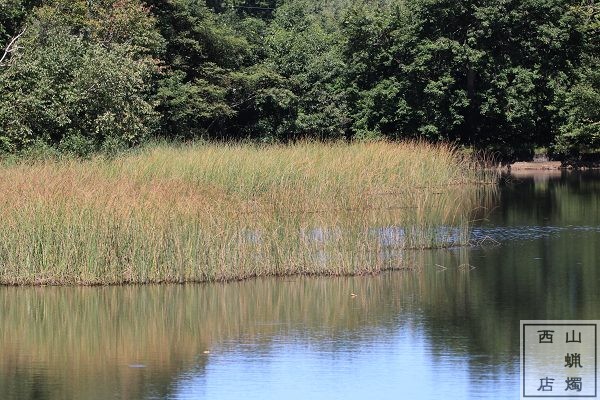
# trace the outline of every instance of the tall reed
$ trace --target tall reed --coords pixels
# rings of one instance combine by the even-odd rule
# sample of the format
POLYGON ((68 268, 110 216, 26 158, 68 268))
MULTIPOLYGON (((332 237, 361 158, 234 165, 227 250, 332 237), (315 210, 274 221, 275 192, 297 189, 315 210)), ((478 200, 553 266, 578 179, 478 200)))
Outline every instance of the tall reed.
POLYGON ((405 267, 401 250, 409 248, 426 248, 465 244, 468 239, 468 219, 481 197, 481 183, 492 179, 482 174, 475 161, 449 146, 415 142, 399 143, 309 143, 263 146, 231 144, 154 145, 115 159, 95 158, 91 160, 46 160, 3 165, 0 169, 0 282, 6 284, 105 284, 231 280, 264 275, 315 274, 335 275, 373 273, 384 269, 405 267))

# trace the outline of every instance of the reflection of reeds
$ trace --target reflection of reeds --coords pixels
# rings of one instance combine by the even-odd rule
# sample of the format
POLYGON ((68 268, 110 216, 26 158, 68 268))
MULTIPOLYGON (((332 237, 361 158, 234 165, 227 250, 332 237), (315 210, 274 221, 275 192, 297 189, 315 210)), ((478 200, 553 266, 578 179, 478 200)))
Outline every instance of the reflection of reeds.
POLYGON ((330 344, 321 342, 323 334, 346 337, 348 348, 354 349, 358 341, 376 338, 368 331, 376 329, 383 335, 398 328, 393 316, 402 309, 400 298, 402 275, 382 275, 375 278, 294 278, 290 280, 270 279, 207 285, 163 285, 87 288, 0 288, 0 398, 31 398, 36 390, 45 398, 76 398, 95 399, 118 398, 147 398, 150 391, 155 391, 155 397, 163 398, 180 374, 193 370, 201 374, 211 356, 225 350, 227 343, 243 340, 253 345, 253 351, 269 350, 279 335, 289 335, 312 341, 318 346, 330 344), (31 379, 45 374, 48 393, 31 379), (136 364, 148 366, 140 369, 128 367, 136 364))
POLYGON ((447 146, 416 143, 323 144, 319 143, 303 143, 289 146, 211 145, 153 146, 134 154, 115 159, 45 161, 3 166, 0 171, 0 282, 7 284, 102 284, 228 280, 264 275, 311 274, 360 274, 404 266, 398 251, 408 248, 427 248, 467 243, 468 213, 477 206, 482 176, 475 162, 447 146), (388 240, 389 232, 403 232, 393 241, 388 240))
POLYGON ((419 303, 431 303, 440 313, 451 314, 458 302, 449 304, 449 296, 463 297, 467 292, 459 289, 468 282, 469 274, 452 274, 453 266, 469 261, 466 252, 453 256, 449 251, 441 258, 430 252, 408 251, 407 262, 417 267, 419 272, 384 273, 374 277, 259 279, 225 284, 124 286, 67 288, 59 287, 0 287, 0 398, 33 398, 35 391, 42 398, 76 398, 95 399, 118 398, 166 398, 178 378, 193 371, 200 376, 212 357, 241 343, 250 358, 272 350, 274 344, 283 337, 291 341, 303 341, 326 350, 355 351, 368 343, 390 337, 411 318, 419 319, 419 303), (441 262, 451 268, 442 274, 426 267, 433 262, 441 262), (130 368, 129 365, 143 365, 148 368, 130 368))

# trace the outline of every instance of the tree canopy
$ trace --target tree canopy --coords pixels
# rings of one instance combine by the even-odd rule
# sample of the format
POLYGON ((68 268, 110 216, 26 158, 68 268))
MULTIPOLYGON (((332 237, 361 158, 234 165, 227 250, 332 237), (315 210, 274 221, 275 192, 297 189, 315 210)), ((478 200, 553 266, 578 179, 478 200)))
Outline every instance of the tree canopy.
POLYGON ((507 158, 527 158, 535 147, 545 147, 558 157, 578 157, 600 152, 600 7, 592 0, 375 0, 0 0, 0 151, 17 152, 39 143, 81 155, 133 146, 153 136, 174 139, 251 139, 265 141, 287 141, 302 138, 337 139, 420 138, 432 141, 448 141, 478 149, 495 150, 507 158))

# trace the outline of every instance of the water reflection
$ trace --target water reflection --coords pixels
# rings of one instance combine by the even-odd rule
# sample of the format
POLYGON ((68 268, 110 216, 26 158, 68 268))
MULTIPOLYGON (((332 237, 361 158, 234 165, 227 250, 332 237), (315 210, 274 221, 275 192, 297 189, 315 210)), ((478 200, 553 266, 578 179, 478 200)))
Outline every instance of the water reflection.
MULTIPOLYGON (((441 274, 434 269, 425 269, 419 273, 392 273, 370 278, 299 278, 283 281, 275 279, 243 282, 225 285, 150 287, 1 289, 2 325, 1 398, 108 398, 187 397, 203 393, 222 398, 265 398, 264 390, 275 396, 278 388, 282 393, 304 382, 308 391, 297 388, 299 397, 318 393, 327 397, 336 393, 330 383, 343 384, 351 397, 365 391, 358 389, 375 385, 381 395, 397 393, 404 384, 411 386, 411 379, 442 379, 442 389, 449 393, 455 385, 465 390, 473 361, 464 316, 451 318, 463 314, 466 298, 436 297, 435 291, 457 290, 464 293, 469 285, 470 275, 456 271, 441 274), (440 326, 431 323, 428 308, 441 299, 438 311, 453 323, 440 326), (439 368, 458 361, 464 366, 463 380, 449 384, 454 368, 439 368)), ((444 258, 448 265, 458 261, 449 252, 444 258)))
POLYGON ((487 209, 473 233, 475 239, 488 237, 494 240, 476 247, 405 253, 404 257, 418 267, 414 272, 402 271, 367 277, 268 279, 210 285, 85 288, 0 288, 0 399, 21 399, 270 398, 491 398, 518 398, 518 328, 520 319, 600 319, 600 273, 596 264, 600 257, 599 175, 593 173, 510 177, 487 209))

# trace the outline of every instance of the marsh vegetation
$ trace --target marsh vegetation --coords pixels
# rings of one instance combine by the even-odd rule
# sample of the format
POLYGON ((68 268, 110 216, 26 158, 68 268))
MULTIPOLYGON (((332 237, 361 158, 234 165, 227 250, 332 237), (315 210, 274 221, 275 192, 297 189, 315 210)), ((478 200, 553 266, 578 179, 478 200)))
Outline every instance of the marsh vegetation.
POLYGON ((409 268, 401 250, 452 246, 467 244, 470 213, 476 208, 482 193, 482 183, 493 182, 493 175, 483 172, 472 157, 463 155, 450 146, 415 142, 397 143, 305 143, 263 146, 226 144, 154 145, 117 158, 67 159, 5 163, 0 169, 0 282, 6 284, 104 284, 233 280, 266 275, 314 274, 340 275, 372 273, 391 268, 409 268))

